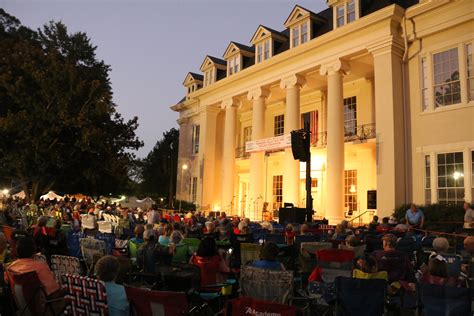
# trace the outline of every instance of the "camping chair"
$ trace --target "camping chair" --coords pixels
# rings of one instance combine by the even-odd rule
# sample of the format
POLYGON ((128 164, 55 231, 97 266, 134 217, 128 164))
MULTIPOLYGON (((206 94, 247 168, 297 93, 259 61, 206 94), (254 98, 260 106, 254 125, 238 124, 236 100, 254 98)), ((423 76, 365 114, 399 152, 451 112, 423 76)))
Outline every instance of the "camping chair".
POLYGON ((443 255, 445 254, 441 255, 446 259, 448 268, 448 277, 451 277, 458 278, 461 272, 462 261, 462 257, 458 255, 443 255))
POLYGON ((39 315, 45 315, 48 311, 55 316, 55 311, 52 305, 55 301, 56 303, 64 299, 62 297, 48 300, 46 292, 38 277, 36 272, 34 271, 18 274, 7 270, 6 274, 8 278, 15 303, 20 315, 34 316, 39 315))
POLYGON ((201 240, 197 238, 183 238, 181 242, 183 244, 189 245, 188 246, 189 254, 196 252, 200 244, 201 240))
POLYGON ((318 250, 325 249, 330 249, 332 246, 332 244, 327 242, 300 242, 300 254, 299 259, 300 267, 300 273, 307 275, 309 275, 317 264, 316 253, 318 250))
POLYGON ((286 244, 285 236, 281 234, 266 234, 264 237, 264 241, 267 242, 272 242, 276 244, 286 244))
POLYGON ((352 271, 352 262, 354 258, 354 252, 349 250, 329 249, 321 249, 323 250, 318 250, 316 254, 318 262, 318 267, 321 268, 321 280, 325 283, 333 283, 337 276, 342 276, 351 277, 352 271))
POLYGON ((98 228, 99 232, 104 233, 113 234, 112 223, 108 221, 98 221, 97 224, 98 224, 98 228))
POLYGON ((187 263, 188 261, 188 253, 189 249, 188 245, 179 243, 181 244, 179 244, 176 245, 175 253, 174 253, 172 261, 174 263, 178 262, 183 263, 187 263))
POLYGON ((339 249, 344 250, 349 250, 354 251, 354 257, 356 258, 360 258, 364 256, 366 248, 366 245, 362 245, 354 247, 351 247, 344 244, 340 244, 339 247, 339 249))
POLYGON ((249 261, 251 262, 260 258, 261 245, 260 244, 250 243, 241 243, 240 245, 241 257, 241 263, 242 265, 246 265, 249 261))
POLYGON ((73 275, 81 275, 81 267, 79 259, 75 257, 70 256, 52 255, 51 260, 51 268, 56 280, 60 285, 62 281, 61 275, 69 273, 73 275))
POLYGON ((470 315, 472 311, 471 312, 472 289, 468 288, 461 288, 438 285, 423 283, 418 283, 418 289, 419 301, 422 312, 421 315, 432 316, 443 316, 466 315, 470 315))
POLYGON ((138 248, 139 248, 141 244, 136 243, 131 240, 128 241, 128 245, 130 257, 131 261, 132 259, 132 264, 135 265, 137 264, 137 260, 138 248))
POLYGON ((376 315, 383 315, 386 296, 387 281, 379 279, 372 279, 368 280, 342 277, 337 277, 335 280, 336 302, 336 315, 356 315, 354 316, 365 315, 369 316, 376 315))
POLYGON ((110 255, 115 247, 115 237, 112 233, 108 233, 98 232, 95 237, 97 240, 101 240, 105 242, 106 248, 106 254, 110 255))
POLYGON ((105 255, 106 246, 104 241, 103 241, 88 237, 89 238, 82 238, 79 240, 82 254, 89 274, 90 273, 95 263, 95 258, 99 258, 105 255))
POLYGON ((239 283, 242 295, 247 297, 251 297, 255 299, 284 304, 288 303, 293 292, 293 279, 294 281, 293 271, 274 271, 248 266, 243 266, 241 270, 240 281, 239 283))
POLYGON ((80 239, 84 237, 84 234, 80 231, 75 231, 73 230, 68 233, 67 238, 67 242, 68 252, 69 256, 80 258, 83 256, 81 254, 80 239))
POLYGON ((296 316, 303 315, 303 313, 295 307, 277 303, 259 300, 254 299, 249 297, 240 297, 227 302, 225 312, 225 316, 252 315, 271 315, 292 316, 296 316))
POLYGON ((261 228, 257 229, 252 231, 253 239, 254 243, 259 243, 260 240, 264 240, 266 235, 268 234, 268 230, 261 228))
POLYGON ((153 315, 176 316, 186 315, 188 311, 188 304, 186 294, 183 292, 171 292, 153 291, 124 285, 127 297, 130 303, 131 314, 138 316, 153 315))
POLYGON ((108 315, 107 297, 104 282, 99 280, 81 276, 67 274, 62 276, 62 280, 63 290, 65 294, 65 298, 67 303, 66 310, 66 314, 71 314, 75 316, 96 315, 104 316, 108 315))
POLYGON ((315 242, 319 242, 320 240, 320 236, 318 235, 296 235, 294 243, 295 245, 295 249, 298 251, 302 250, 301 249, 301 245, 302 243, 315 242))

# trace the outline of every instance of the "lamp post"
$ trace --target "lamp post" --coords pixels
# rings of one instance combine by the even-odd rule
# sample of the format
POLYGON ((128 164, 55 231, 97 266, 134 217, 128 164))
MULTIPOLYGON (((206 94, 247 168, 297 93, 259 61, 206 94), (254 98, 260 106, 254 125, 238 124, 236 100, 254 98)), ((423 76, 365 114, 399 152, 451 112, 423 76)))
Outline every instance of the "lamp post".
POLYGON ((179 201, 179 212, 181 212, 182 199, 183 185, 183 176, 186 169, 187 171, 188 166, 185 164, 183 165, 182 165, 180 185, 180 189, 181 197, 179 201))

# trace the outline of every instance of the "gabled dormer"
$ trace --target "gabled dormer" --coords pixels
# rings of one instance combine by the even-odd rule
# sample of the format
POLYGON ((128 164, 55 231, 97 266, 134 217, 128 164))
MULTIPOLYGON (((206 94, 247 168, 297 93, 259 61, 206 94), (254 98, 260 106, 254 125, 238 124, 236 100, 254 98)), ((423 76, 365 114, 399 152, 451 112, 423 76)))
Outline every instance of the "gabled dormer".
POLYGON ((227 76, 234 74, 254 64, 254 58, 255 52, 254 48, 238 43, 234 42, 230 42, 223 56, 227 63, 227 76))
POLYGON ((196 91, 201 88, 202 88, 203 84, 203 76, 192 72, 189 72, 186 76, 184 81, 183 84, 185 86, 186 90, 186 99, 190 99, 190 94, 196 91))
POLYGON ((296 5, 286 20, 284 24, 286 28, 290 30, 290 48, 294 48, 307 42, 313 38, 316 32, 318 27, 326 22, 325 18, 317 14, 298 5, 296 5))
POLYGON ((226 77, 227 71, 227 61, 211 56, 207 55, 200 68, 200 69, 204 75, 204 88, 219 80, 226 77))
POLYGON ((267 27, 260 25, 257 29, 252 38, 251 41, 255 48, 255 62, 256 64, 268 59, 275 55, 279 52, 281 47, 288 41, 288 37, 282 33, 267 27))
POLYGON ((333 10, 333 21, 334 29, 341 27, 356 20, 360 18, 360 5, 359 0, 327 0, 328 4, 333 10))

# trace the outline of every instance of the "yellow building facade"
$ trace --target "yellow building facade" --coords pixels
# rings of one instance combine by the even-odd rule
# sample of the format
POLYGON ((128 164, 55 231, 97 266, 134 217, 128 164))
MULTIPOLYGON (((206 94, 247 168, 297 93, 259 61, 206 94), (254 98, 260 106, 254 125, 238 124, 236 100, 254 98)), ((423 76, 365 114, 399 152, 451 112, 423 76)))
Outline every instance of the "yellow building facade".
POLYGON ((367 222, 372 213, 368 212, 368 191, 376 191, 378 216, 388 216, 401 203, 459 203, 472 200, 474 193, 474 73, 472 55, 474 33, 474 5, 471 0, 389 1, 328 0, 328 8, 318 14, 296 5, 283 24, 285 29, 281 33, 261 24, 250 39, 251 46, 230 42, 221 59, 206 55, 200 69, 203 74, 189 73, 185 79, 186 96, 170 109, 179 112, 180 133, 177 186, 177 198, 195 203, 204 211, 220 210, 257 220, 262 219, 264 209, 273 210, 287 203, 305 207, 305 164, 293 159, 289 138, 290 131, 301 129, 306 121, 311 129, 311 169, 314 218, 327 218, 332 223, 362 215, 362 221, 367 222))

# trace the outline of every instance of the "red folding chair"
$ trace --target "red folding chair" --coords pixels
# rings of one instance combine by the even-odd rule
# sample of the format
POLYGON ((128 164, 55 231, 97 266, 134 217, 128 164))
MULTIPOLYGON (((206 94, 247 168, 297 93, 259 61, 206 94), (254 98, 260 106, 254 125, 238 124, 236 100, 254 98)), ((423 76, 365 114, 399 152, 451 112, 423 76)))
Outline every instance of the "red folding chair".
POLYGON ((127 297, 130 303, 130 309, 133 315, 140 316, 154 315, 175 316, 179 316, 187 314, 188 310, 188 304, 185 292, 176 292, 154 291, 129 286, 125 284, 125 289, 127 297))
POLYGON ((336 277, 339 276, 351 277, 352 273, 352 262, 354 258, 354 251, 349 250, 335 249, 321 249, 316 252, 318 265, 313 271, 309 279, 311 281, 318 281, 326 283, 333 283, 336 277))
POLYGON ((277 303, 258 300, 252 298, 244 297, 239 297, 241 298, 234 299, 227 302, 225 310, 225 316, 252 315, 271 315, 292 316, 303 315, 302 311, 295 307, 277 303))
POLYGON ((105 285, 103 281, 81 276, 67 274, 62 276, 62 282, 63 290, 65 293, 65 297, 67 304, 65 314, 77 316, 87 316, 91 315, 100 316, 107 316, 108 312, 107 297, 105 289, 105 285))

